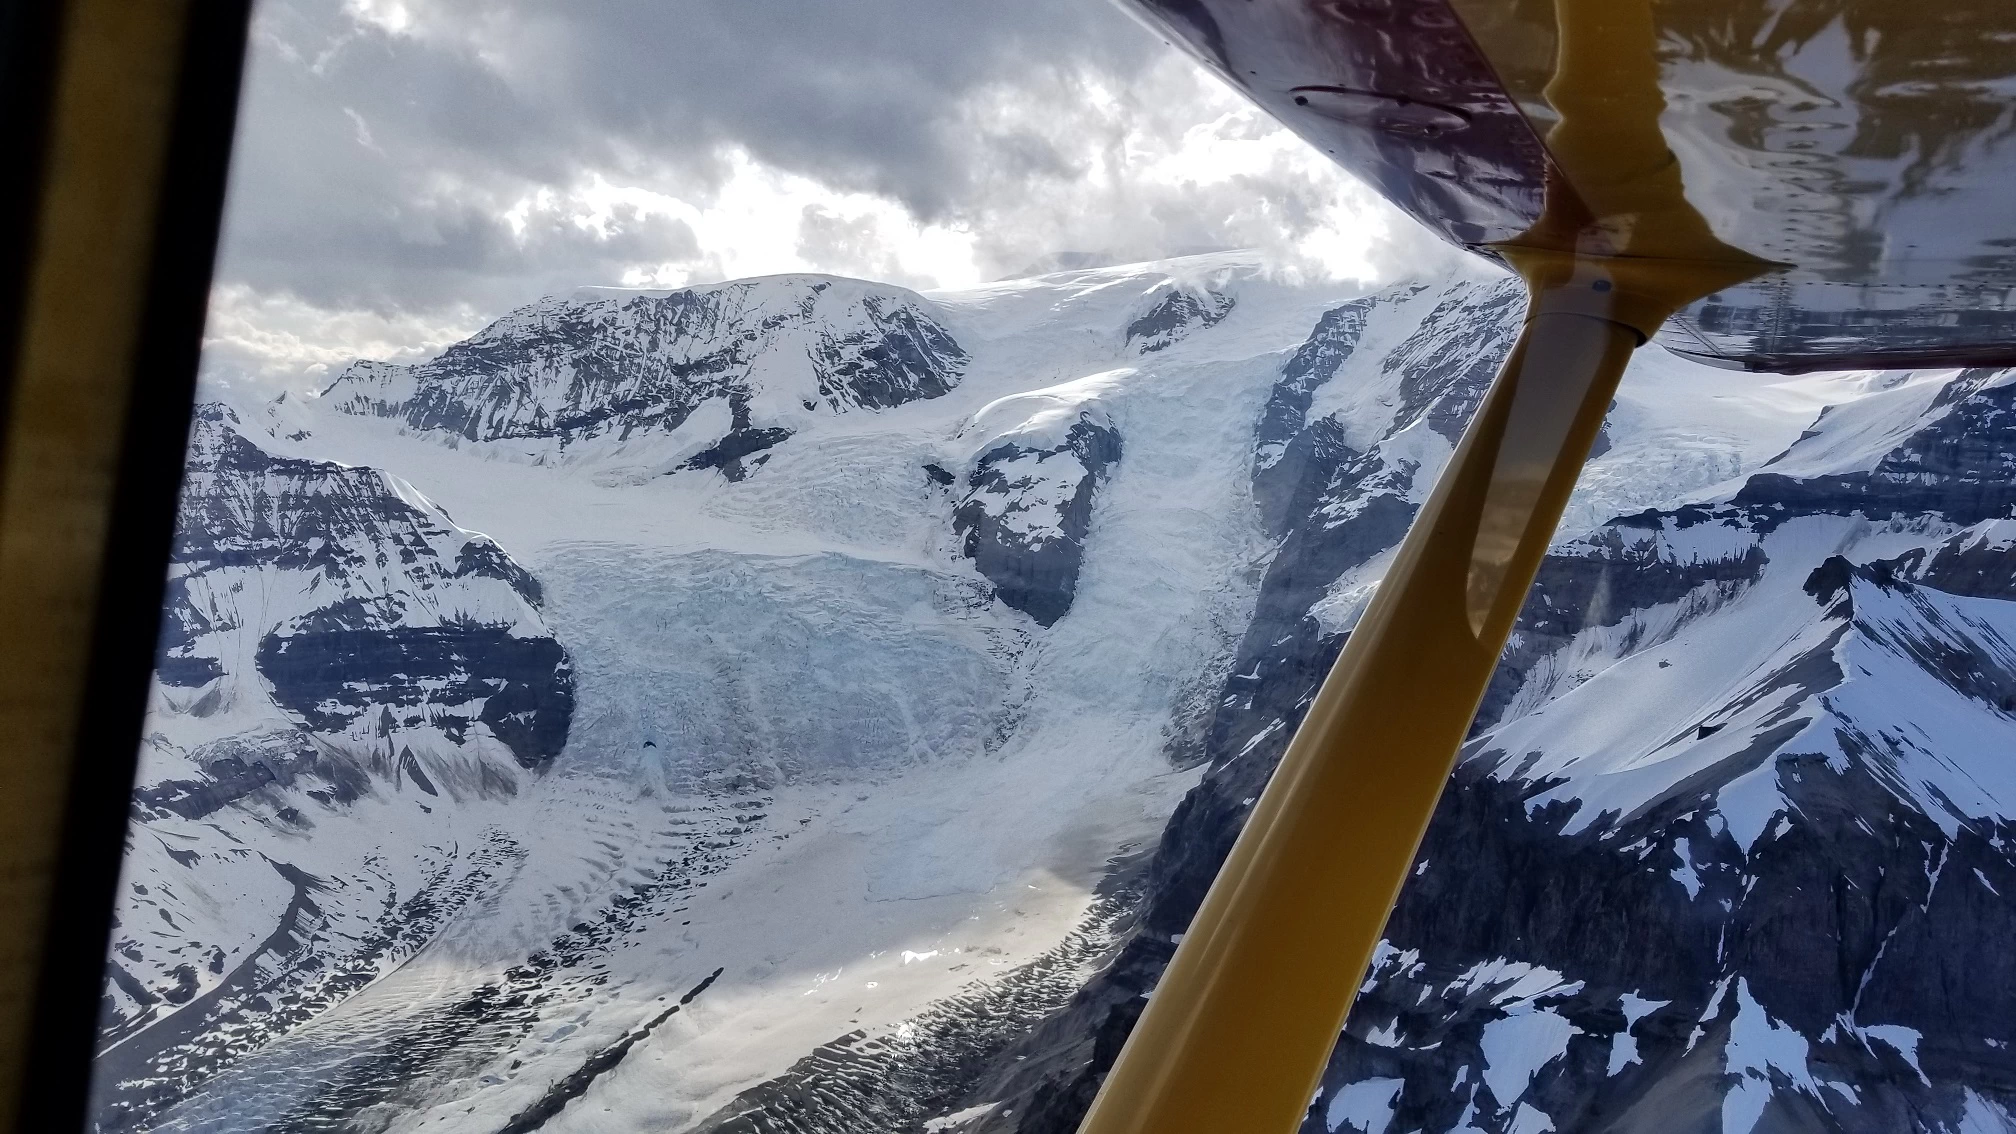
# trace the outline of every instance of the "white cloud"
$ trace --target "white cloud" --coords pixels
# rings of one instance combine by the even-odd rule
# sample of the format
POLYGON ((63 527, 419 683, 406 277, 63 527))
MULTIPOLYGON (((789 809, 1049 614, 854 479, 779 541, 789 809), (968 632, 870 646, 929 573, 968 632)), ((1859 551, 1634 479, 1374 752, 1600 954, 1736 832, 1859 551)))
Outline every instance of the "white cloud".
POLYGON ((468 306, 431 309, 426 312, 381 312, 353 309, 326 309, 285 294, 260 294, 241 284, 223 284, 213 289, 206 324, 203 361, 205 381, 220 380, 272 393, 292 389, 320 389, 345 365, 358 357, 411 362, 428 357, 479 330, 490 317, 468 306))
POLYGON ((745 8, 620 2, 574 7, 441 0, 268 0, 261 6, 210 334, 209 370, 278 385, 310 385, 350 358, 424 355, 516 305, 583 284, 670 287, 801 270, 854 275, 923 288, 964 286, 1003 277, 1063 252, 1118 262, 1223 247, 1258 247, 1298 271, 1365 278, 1426 244, 1398 214, 1193 64, 1106 7, 1073 0, 1030 0, 1028 7, 862 0, 840 15, 820 6, 764 18, 745 8))

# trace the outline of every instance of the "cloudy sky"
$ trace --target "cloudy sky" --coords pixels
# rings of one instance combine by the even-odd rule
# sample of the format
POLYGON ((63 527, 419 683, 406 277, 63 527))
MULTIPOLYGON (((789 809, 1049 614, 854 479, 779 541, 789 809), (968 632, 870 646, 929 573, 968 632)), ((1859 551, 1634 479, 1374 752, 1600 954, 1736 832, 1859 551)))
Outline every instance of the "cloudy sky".
POLYGON ((275 387, 316 385, 353 357, 408 358, 433 352, 515 306, 587 283, 669 287, 786 271, 824 271, 927 287, 958 287, 1022 274, 1075 252, 1115 263, 1233 246, 1266 248, 1289 270, 1359 278, 1379 277, 1422 246, 1406 222, 1105 0, 527 0, 261 0, 255 26, 209 335, 210 374, 275 387))

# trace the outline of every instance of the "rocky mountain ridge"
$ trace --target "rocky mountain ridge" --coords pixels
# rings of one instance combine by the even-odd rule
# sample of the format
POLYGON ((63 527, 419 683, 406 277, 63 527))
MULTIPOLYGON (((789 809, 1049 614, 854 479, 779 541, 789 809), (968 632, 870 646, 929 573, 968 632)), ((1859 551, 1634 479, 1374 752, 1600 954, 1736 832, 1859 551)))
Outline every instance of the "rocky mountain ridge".
POLYGON ((412 366, 360 361, 345 369, 319 397, 322 405, 341 413, 395 419, 411 430, 449 442, 498 445, 541 462, 599 458, 660 472, 712 468, 738 480, 773 447, 821 415, 891 408, 915 399, 941 397, 958 383, 966 356, 922 297, 908 291, 829 277, 789 275, 660 293, 586 289, 572 296, 549 298, 511 313, 429 361, 412 366))

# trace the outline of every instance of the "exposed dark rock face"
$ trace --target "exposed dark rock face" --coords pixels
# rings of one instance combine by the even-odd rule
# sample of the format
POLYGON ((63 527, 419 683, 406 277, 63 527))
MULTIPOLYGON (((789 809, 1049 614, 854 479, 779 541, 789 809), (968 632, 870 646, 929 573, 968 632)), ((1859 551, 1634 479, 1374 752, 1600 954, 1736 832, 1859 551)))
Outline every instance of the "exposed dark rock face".
POLYGON ((968 357, 920 296, 897 289, 821 277, 776 277, 654 295, 551 298, 514 312, 430 361, 412 367, 362 361, 347 368, 322 397, 341 412, 396 419, 411 429, 469 442, 548 442, 538 451, 555 456, 589 442, 610 444, 671 433, 709 402, 728 406, 734 423, 682 467, 717 468, 736 480, 752 466, 747 458, 785 439, 806 413, 883 409, 945 394, 957 384, 968 357))
MULTIPOLYGON (((215 404, 200 408, 192 437, 158 662, 163 685, 191 691, 190 716, 208 716, 204 701, 258 697, 251 673, 228 674, 226 660, 246 642, 275 703, 311 734, 353 749, 369 748, 375 772, 391 774, 390 738, 403 729, 425 729, 459 746, 480 720, 526 769, 543 766, 563 747, 573 704, 572 663, 535 614, 541 596, 536 581, 486 537, 456 530, 439 513, 413 504, 377 470, 270 455, 247 438, 233 411, 215 404), (264 580, 257 605, 241 601, 249 576, 264 580)), ((186 814, 203 800, 221 806, 270 781, 289 785, 296 773, 313 771, 330 799, 353 799, 361 784, 358 771, 280 726, 258 733, 223 736, 191 758, 214 773, 215 784, 143 786, 136 798, 186 814)))
MULTIPOLYGON (((515 638, 505 628, 481 625, 318 630, 288 635, 273 634, 262 640, 256 662, 279 704, 301 718, 313 731, 342 733, 361 717, 375 713, 385 723, 419 724, 424 707, 481 702, 478 719, 508 746, 522 767, 537 768, 557 755, 565 742, 572 709, 572 690, 566 653, 553 638, 515 638)), ((468 719, 438 710, 426 718, 452 738, 467 732, 468 719)))
POLYGON ((1796 512, 1857 513, 1872 517, 1936 513, 1962 525, 2009 517, 2016 504, 2016 456, 2004 443, 2016 430, 2016 384, 2006 381, 2006 371, 1974 370, 1965 372, 1946 389, 1937 403, 1951 408, 1886 455, 1873 469, 1799 479, 1760 471, 1736 497, 1738 504, 1777 504, 1796 512))
POLYGON ((1158 298, 1130 322, 1125 331, 1127 346, 1142 354, 1157 352, 1196 332, 1216 325, 1229 315, 1237 303, 1232 296, 1209 290, 1198 291, 1172 286, 1161 291, 1158 298))
MULTIPOLYGON (((1726 555, 1681 555, 1664 536, 1677 535, 1705 522, 1750 531, 1750 519, 1745 510, 1683 508, 1669 514, 1653 512, 1621 518, 1587 536, 1557 545, 1543 561, 1514 636, 1500 661, 1497 676, 1480 707, 1475 730, 1497 722, 1527 671, 1560 649, 1586 628, 1619 626, 1637 612, 1697 597, 1703 603, 1724 600, 1760 577, 1768 560, 1760 546, 1750 542, 1726 555)), ((1623 649, 1636 648, 1639 639, 1628 634, 1623 649)))
POLYGON ((1267 531, 1278 538, 1294 520, 1308 514, 1333 471, 1356 456, 1342 441, 1342 425, 1327 416, 1311 424, 1307 418, 1317 389, 1331 380, 1358 347, 1368 317, 1378 300, 1368 296, 1326 312, 1309 338, 1285 365, 1281 379, 1276 383, 1255 432, 1254 493, 1267 531))
POLYGON ((1082 414, 1060 443, 1041 448, 1010 437, 983 451, 966 478, 966 490, 954 513, 954 530, 961 540, 961 551, 992 584, 1001 603, 1028 614, 1047 628, 1068 613, 1074 598, 1095 494, 1121 456, 1121 437, 1114 428, 1082 414))
MULTIPOLYGON (((1906 440, 1870 466, 1817 475, 1756 474, 1732 500, 1623 517, 1550 553, 1427 838, 1304 1130, 1311 1131, 1863 1131, 1999 1129, 2016 1106, 2016 963, 1999 944, 2016 931, 2016 829, 1997 813, 1934 786, 1927 759, 2001 777, 1994 752, 1956 750, 1879 722, 1906 685, 1922 698, 1906 720, 1966 717, 2016 745, 2016 662, 1996 600, 2012 595, 2008 453, 2016 449, 2008 376, 1974 372, 1953 383, 1906 440), (1636 658, 1786 572, 1804 584, 1804 630, 1768 665, 1702 702, 1670 749, 1705 743, 1725 752, 1621 811, 1583 802, 1575 778, 1527 773, 1541 753, 1505 745, 1498 731, 1588 678, 1560 660, 1575 650, 1636 658), (1796 558, 1825 543, 1772 542, 1790 524, 1858 524, 1876 517, 1927 535, 1924 547, 1881 563, 1796 558), (1730 818, 1773 790, 1755 831, 1730 818)), ((1315 392, 1357 345, 1373 306, 1365 301, 1332 310, 1289 364, 1256 430, 1255 496, 1264 524, 1281 541, 1204 747, 1210 771, 1177 809, 1142 877, 1145 896, 1134 932, 1065 1009, 1011 1050, 1017 1068, 961 1102, 999 1101, 996 1111, 957 1129, 1067 1134, 1078 1122, 1346 636, 1350 619, 1320 609, 1352 571, 1395 544, 1412 516, 1415 481, 1436 473, 1384 455, 1413 424, 1452 439, 1478 401, 1517 313, 1476 320, 1474 300, 1431 318, 1410 365, 1413 388, 1382 437, 1360 450, 1334 418, 1307 419, 1315 392), (1462 320, 1478 347, 1467 356, 1435 344, 1435 321, 1462 320)))
POLYGON ((724 435, 720 441, 688 460, 682 467, 689 469, 716 468, 730 481, 740 481, 746 477, 749 469, 767 460, 767 451, 790 437, 790 431, 782 428, 742 429, 724 435))
POLYGON ((1255 432, 1254 495, 1268 533, 1280 540, 1200 757, 1215 764, 1255 746, 1278 753, 1293 729, 1282 722, 1299 716, 1342 644, 1341 628, 1325 626, 1315 610, 1340 580, 1398 542, 1418 509, 1423 471, 1401 438, 1425 428, 1452 445, 1495 373, 1498 358, 1522 314, 1516 286, 1495 285, 1457 289, 1392 356, 1389 371, 1402 367, 1401 400, 1378 440, 1361 453, 1345 442, 1345 426, 1334 417, 1307 418, 1315 390, 1332 379, 1357 347, 1376 299, 1355 301, 1325 314, 1311 337, 1287 362, 1255 432), (1464 329, 1437 352, 1431 345, 1432 330, 1461 311, 1464 329))
POLYGON ((202 758, 203 779, 166 779, 134 789, 133 804, 142 813, 169 812, 187 819, 201 819, 270 785, 290 787, 304 774, 314 778, 305 789, 312 797, 327 803, 348 803, 365 790, 365 774, 347 763, 326 761, 320 751, 301 731, 289 729, 222 738, 207 747, 202 758))
POLYGON ((1438 435, 1453 445, 1468 425, 1497 372, 1526 312, 1524 289, 1510 280, 1451 288, 1413 334, 1382 361, 1384 371, 1400 375, 1401 402, 1394 420, 1408 423, 1419 417, 1438 435))
POLYGON ((1975 524, 1933 548, 1908 552, 1890 566, 1900 575, 1956 595, 2004 599, 2016 598, 2016 522, 2004 520, 1975 524))

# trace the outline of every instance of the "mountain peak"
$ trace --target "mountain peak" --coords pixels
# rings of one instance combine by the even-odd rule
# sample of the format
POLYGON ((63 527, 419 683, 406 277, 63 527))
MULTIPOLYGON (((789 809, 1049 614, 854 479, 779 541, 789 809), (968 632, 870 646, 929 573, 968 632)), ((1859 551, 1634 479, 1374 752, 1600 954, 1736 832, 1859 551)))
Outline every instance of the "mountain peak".
POLYGON ((345 369, 320 397, 324 407, 340 413, 397 420, 408 430, 450 443, 507 444, 540 460, 616 456, 663 471, 715 467, 736 478, 766 459, 755 455, 789 437, 817 415, 881 409, 945 394, 958 383, 968 358, 926 299, 905 289, 828 276, 791 275, 756 278, 665 292, 589 290, 548 298, 511 312, 426 363, 403 365, 361 361, 345 369))

